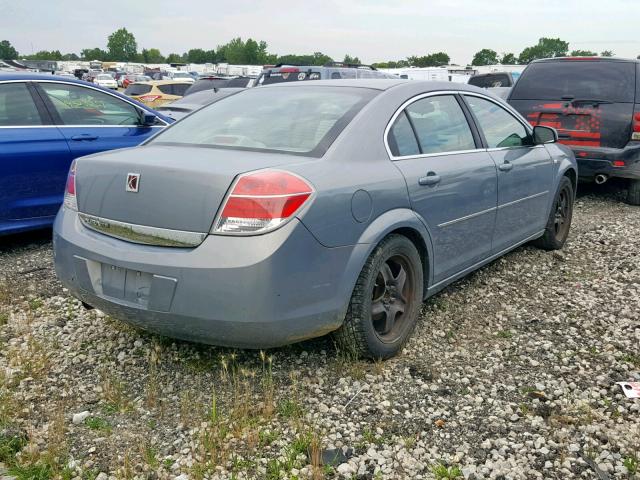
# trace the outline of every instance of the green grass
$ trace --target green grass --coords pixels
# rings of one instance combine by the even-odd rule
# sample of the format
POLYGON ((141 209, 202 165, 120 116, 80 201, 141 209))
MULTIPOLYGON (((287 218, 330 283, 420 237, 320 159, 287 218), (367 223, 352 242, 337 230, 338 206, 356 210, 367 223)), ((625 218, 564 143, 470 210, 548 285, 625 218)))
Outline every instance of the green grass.
POLYGON ((277 410, 280 415, 285 418, 300 418, 302 415, 302 407, 296 400, 290 399, 285 399, 279 402, 277 410))
POLYGON ((260 446, 266 446, 271 444, 276 440, 279 438, 279 434, 277 432, 264 430, 260 430, 258 433, 259 441, 260 446))
POLYGON ((50 465, 43 463, 39 463, 27 466, 14 466, 9 469, 9 475, 16 477, 16 480, 49 480, 54 476, 50 465))
POLYGON ((633 366, 640 367, 640 356, 633 354, 627 354, 623 355, 622 360, 633 365, 633 366))
POLYGON ((29 310, 34 311, 42 307, 44 302, 40 299, 36 298, 28 301, 29 310))
POLYGON ((27 443, 25 438, 19 435, 8 433, 2 433, 0 436, 0 463, 11 464, 14 460, 16 455, 27 443))
POLYGON ((8 313, 0 313, 0 327, 8 324, 9 317, 8 313))
POLYGON ((112 428, 111 424, 105 419, 95 416, 85 418, 84 422, 87 427, 93 430, 103 431, 107 432, 111 432, 112 428))
POLYGON ((638 466, 639 468, 640 460, 635 455, 631 455, 624 458, 623 463, 629 474, 634 475, 639 472, 638 466))
POLYGON ((462 472, 459 466, 455 465, 448 467, 441 463, 431 466, 431 472, 433 473, 437 480, 453 480, 463 478, 462 472))
POLYGON ((513 338, 513 334, 511 331, 507 330, 501 330, 496 333, 496 335, 500 338, 509 339, 513 338))

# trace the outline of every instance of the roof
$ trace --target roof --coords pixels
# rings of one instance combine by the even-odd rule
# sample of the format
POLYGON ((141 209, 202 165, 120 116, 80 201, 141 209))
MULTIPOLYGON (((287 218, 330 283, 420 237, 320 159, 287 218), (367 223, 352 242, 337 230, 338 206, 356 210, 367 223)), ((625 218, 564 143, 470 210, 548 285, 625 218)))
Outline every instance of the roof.
POLYGON ((19 72, 0 72, 0 81, 23 80, 27 81, 44 80, 54 80, 63 81, 69 83, 78 83, 78 84, 95 86, 95 85, 87 82, 71 78, 48 74, 49 73, 19 72))
POLYGON ((568 56, 566 57, 557 57, 541 59, 532 61, 531 63, 556 62, 554 61, 588 61, 611 62, 623 62, 640 63, 640 59, 634 59, 614 57, 606 57, 594 56, 584 57, 576 56, 572 57, 568 56))
POLYGON ((383 91, 393 88, 419 89, 423 92, 440 91, 468 91, 486 94, 486 89, 479 88, 474 86, 456 82, 442 81, 411 80, 397 78, 399 79, 361 79, 319 80, 290 83, 278 83, 254 87, 259 89, 272 88, 293 88, 316 87, 342 87, 365 88, 383 91))
POLYGON ((194 83, 190 82, 187 82, 179 80, 152 80, 148 81, 145 81, 135 82, 131 84, 139 85, 141 84, 154 86, 170 84, 187 84, 191 85, 194 83))

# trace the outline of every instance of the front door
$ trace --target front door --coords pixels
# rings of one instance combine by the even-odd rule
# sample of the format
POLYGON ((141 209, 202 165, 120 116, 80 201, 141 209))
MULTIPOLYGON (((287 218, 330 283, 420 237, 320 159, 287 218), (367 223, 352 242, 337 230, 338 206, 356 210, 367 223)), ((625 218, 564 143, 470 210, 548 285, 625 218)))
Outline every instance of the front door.
POLYGON ((535 146, 529 128, 502 106, 488 99, 470 95, 463 95, 477 122, 480 131, 497 166, 498 172, 498 206, 493 245, 494 254, 500 252, 544 230, 548 217, 549 200, 555 193, 550 190, 552 182, 552 160, 544 145, 535 146))
POLYGON ((412 208, 425 222, 432 236, 433 250, 433 285, 439 283, 488 257, 491 251, 497 200, 497 184, 495 163, 489 154, 481 148, 455 95, 432 95, 420 98, 406 107, 396 119, 389 133, 388 142, 395 164, 406 178, 412 208))
POLYGON ((86 86, 57 82, 37 82, 42 96, 68 142, 74 158, 113 149, 137 146, 161 127, 140 127, 140 108, 116 96, 86 86))

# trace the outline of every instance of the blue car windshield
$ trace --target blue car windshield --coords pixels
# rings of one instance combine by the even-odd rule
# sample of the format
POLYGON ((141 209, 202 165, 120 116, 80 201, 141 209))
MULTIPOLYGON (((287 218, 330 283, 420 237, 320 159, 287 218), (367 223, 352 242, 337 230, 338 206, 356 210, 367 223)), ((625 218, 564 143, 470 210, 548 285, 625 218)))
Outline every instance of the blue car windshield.
POLYGON ((260 87, 229 96, 198 111, 175 124, 154 138, 149 144, 184 144, 218 148, 283 152, 300 155, 320 157, 355 115, 378 91, 373 89, 340 87, 281 87, 260 87))

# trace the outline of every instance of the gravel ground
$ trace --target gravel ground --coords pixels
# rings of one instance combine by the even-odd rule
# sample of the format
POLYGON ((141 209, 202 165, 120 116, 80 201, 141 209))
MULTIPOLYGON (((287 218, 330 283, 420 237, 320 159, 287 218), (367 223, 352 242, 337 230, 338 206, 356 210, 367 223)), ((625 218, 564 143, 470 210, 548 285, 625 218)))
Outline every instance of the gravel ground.
POLYGON ((0 474, 24 478, 218 478, 222 479, 331 478, 499 479, 640 478, 640 400, 626 399, 615 382, 640 379, 640 209, 623 204, 613 190, 582 193, 576 205, 573 230, 564 251, 551 253, 524 246, 447 289, 424 305, 421 321, 402 355, 385 362, 362 362, 336 350, 329 338, 263 352, 230 350, 176 342, 131 328, 94 311, 86 311, 56 282, 47 233, 14 237, 0 242, 0 474))

